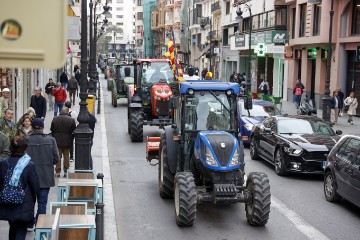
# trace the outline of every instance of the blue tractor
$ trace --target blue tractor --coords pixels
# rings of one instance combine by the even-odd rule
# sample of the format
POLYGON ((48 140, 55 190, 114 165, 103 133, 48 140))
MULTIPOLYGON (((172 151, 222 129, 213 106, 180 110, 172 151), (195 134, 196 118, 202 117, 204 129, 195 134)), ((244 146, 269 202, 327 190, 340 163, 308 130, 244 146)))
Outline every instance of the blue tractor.
POLYGON ((229 204, 240 202, 245 203, 245 207, 247 220, 250 225, 265 225, 269 218, 271 198, 269 181, 266 174, 258 172, 250 173, 245 181, 243 145, 239 137, 238 112, 239 86, 235 83, 208 82, 198 81, 180 83, 180 95, 172 98, 170 106, 173 110, 173 124, 165 127, 165 131, 160 138, 148 138, 147 149, 147 156, 148 162, 155 158, 159 159, 158 170, 159 189, 161 198, 174 198, 176 221, 179 226, 190 226, 194 224, 198 203, 229 204))

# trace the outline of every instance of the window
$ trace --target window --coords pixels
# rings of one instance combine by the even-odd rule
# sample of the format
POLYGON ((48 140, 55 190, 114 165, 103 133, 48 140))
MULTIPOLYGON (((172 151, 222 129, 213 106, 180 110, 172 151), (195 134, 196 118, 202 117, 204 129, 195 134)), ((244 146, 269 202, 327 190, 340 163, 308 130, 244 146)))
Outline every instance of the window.
POLYGON ((292 24, 291 22, 292 28, 292 39, 296 38, 295 37, 295 28, 296 14, 296 8, 293 8, 292 11, 292 24))
POLYGON ((285 7, 279 7, 275 9, 275 17, 276 17, 275 21, 275 25, 277 25, 286 26, 287 24, 287 8, 285 7))
POLYGON ((227 29, 223 29, 222 33, 223 31, 223 45, 226 46, 228 45, 228 29, 226 28, 227 29))
POLYGON ((244 19, 243 22, 243 32, 249 31, 250 30, 249 26, 250 28, 250 18, 246 18, 248 19, 244 19))
POLYGON ((352 34, 360 34, 360 0, 353 0, 353 4, 352 25, 352 34))
POLYGON ((230 13, 230 1, 227 1, 226 4, 226 15, 229 15, 230 13))
POLYGON ((116 37, 116 40, 123 40, 123 37, 116 37))
POLYGON ((313 36, 318 36, 320 32, 320 28, 321 12, 321 6, 317 5, 314 5, 314 11, 313 28, 313 36))
POLYGON ((259 27, 259 15, 256 15, 252 17, 252 29, 258 29, 259 27))
POLYGON ((299 33, 299 37, 304 37, 305 35, 306 22, 306 18, 307 4, 303 4, 299 5, 300 7, 300 22, 299 26, 300 24, 299 33))
POLYGON ((142 6, 143 4, 143 0, 137 0, 137 6, 142 6))
POLYGON ((122 15, 118 15, 115 17, 119 18, 123 18, 124 16, 122 15))
MULTIPOLYGON (((117 0, 117 3, 124 3, 124 0, 117 0)), ((108 3, 109 3, 109 2, 108 1, 108 3)))
POLYGON ((123 22, 120 22, 116 23, 117 25, 122 26, 123 24, 123 22))
POLYGON ((118 7, 117 6, 116 11, 123 11, 125 9, 122 7, 118 7))
POLYGON ((138 12, 137 15, 137 20, 142 20, 143 18, 143 12, 138 12))
POLYGON ((268 16, 267 27, 270 27, 275 26, 275 11, 270 11, 272 12, 268 12, 268 16))
POLYGON ((259 17, 259 28, 265 28, 266 26, 266 21, 267 13, 263 13, 265 14, 261 14, 259 17))

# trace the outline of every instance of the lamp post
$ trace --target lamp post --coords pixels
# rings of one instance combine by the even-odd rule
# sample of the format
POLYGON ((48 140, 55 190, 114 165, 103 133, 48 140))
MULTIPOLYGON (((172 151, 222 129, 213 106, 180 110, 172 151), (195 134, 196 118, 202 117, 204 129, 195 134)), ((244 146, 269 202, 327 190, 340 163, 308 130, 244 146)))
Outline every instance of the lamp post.
MULTIPOLYGON (((208 16, 210 27, 209 37, 210 43, 210 65, 209 63, 210 72, 212 72, 212 49, 213 51, 212 44, 212 19, 209 17, 208 16)), ((200 24, 200 26, 204 31, 207 24, 208 24, 206 20, 206 18, 202 18, 200 24)))
POLYGON ((81 7, 81 68, 80 91, 80 109, 79 114, 77 119, 79 123, 77 127, 74 132, 75 138, 75 169, 86 170, 91 169, 90 160, 90 147, 92 131, 89 127, 89 119, 86 99, 88 96, 87 91, 88 87, 87 74, 87 67, 88 62, 87 57, 87 0, 82 0, 81 7))
MULTIPOLYGON (((89 50, 90 55, 90 59, 88 67, 89 71, 88 74, 90 78, 89 84, 88 89, 89 87, 89 94, 94 95, 95 95, 94 88, 94 71, 93 67, 95 66, 92 66, 94 57, 93 54, 93 44, 94 46, 93 37, 93 29, 92 25, 93 21, 93 1, 91 0, 90 0, 89 7, 90 12, 90 16, 89 21, 90 21, 89 28, 90 32, 89 37, 89 44, 90 52, 89 50)), ((95 10, 96 8, 96 7, 94 8, 95 10)))
MULTIPOLYGON (((247 11, 249 12, 249 26, 248 53, 248 68, 245 87, 246 85, 245 94, 246 96, 244 104, 244 108, 247 109, 252 109, 252 105, 251 86, 251 44, 252 24, 252 17, 251 6, 245 3, 244 4, 244 10, 243 10, 239 7, 238 11, 236 11, 237 17, 235 18, 239 21, 243 20, 242 14, 247 11)), ((242 4, 242 2, 239 2, 233 6, 236 7, 240 4, 242 4)))
POLYGON ((323 110, 322 119, 326 122, 330 124, 331 122, 331 101, 332 99, 330 95, 330 83, 331 69, 332 49, 332 31, 333 25, 334 5, 334 0, 331 0, 330 21, 329 32, 328 53, 327 65, 326 74, 325 91, 325 95, 322 99, 323 103, 323 110))

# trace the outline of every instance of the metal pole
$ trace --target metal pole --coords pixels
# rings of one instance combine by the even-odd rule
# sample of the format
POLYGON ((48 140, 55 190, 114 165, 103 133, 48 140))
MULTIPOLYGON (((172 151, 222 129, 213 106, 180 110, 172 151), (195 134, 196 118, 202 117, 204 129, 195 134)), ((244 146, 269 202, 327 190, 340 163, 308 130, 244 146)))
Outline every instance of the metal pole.
POLYGON ((87 91, 88 87, 87 72, 87 65, 88 61, 87 58, 87 0, 83 0, 81 4, 81 68, 80 91, 80 109, 79 114, 77 119, 79 123, 77 127, 74 132, 75 138, 75 169, 84 170, 90 170, 90 147, 92 131, 89 127, 89 119, 86 99, 88 96, 87 91))
POLYGON ((246 81, 246 89, 247 103, 245 109, 252 109, 252 105, 251 86, 251 43, 252 25, 252 14, 251 9, 249 5, 245 4, 246 7, 248 8, 250 16, 249 21, 249 40, 248 59, 248 75, 246 81))
POLYGON ((210 17, 210 72, 213 73, 213 77, 214 75, 214 73, 212 71, 212 53, 213 49, 212 44, 212 37, 213 33, 212 24, 212 20, 210 17))
POLYGON ((104 203, 100 202, 98 202, 95 204, 96 208, 96 215, 95 219, 96 225, 96 240, 103 240, 104 238, 104 203))
POLYGON ((334 5, 334 0, 331 1, 330 20, 329 33, 328 52, 327 67, 326 76, 325 91, 325 95, 322 99, 323 103, 323 110, 322 119, 326 122, 330 124, 331 124, 331 101, 332 99, 330 95, 330 85, 331 69, 332 49, 332 31, 333 25, 334 5))
POLYGON ((93 17, 93 2, 94 1, 90 0, 89 6, 90 16, 89 23, 90 21, 89 27, 90 31, 89 38, 90 59, 89 64, 89 69, 88 73, 90 78, 90 83, 88 87, 89 89, 89 94, 94 95, 94 77, 93 72, 94 74, 93 65, 93 58, 94 60, 93 51, 93 44, 94 46, 93 39, 93 17))

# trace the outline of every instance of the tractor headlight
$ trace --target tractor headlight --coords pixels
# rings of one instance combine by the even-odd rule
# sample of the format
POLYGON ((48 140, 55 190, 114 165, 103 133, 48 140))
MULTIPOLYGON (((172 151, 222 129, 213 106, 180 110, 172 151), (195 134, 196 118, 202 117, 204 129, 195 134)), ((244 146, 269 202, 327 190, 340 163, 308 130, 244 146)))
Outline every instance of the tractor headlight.
POLYGON ((239 164, 239 154, 237 149, 234 154, 230 163, 230 166, 234 166, 239 164))
POLYGON ((216 166, 214 167, 218 166, 218 165, 212 153, 208 147, 206 147, 206 163, 211 166, 216 166))
POLYGON ((299 156, 303 151, 300 149, 295 149, 287 147, 284 147, 284 151, 289 154, 299 156))
POLYGON ((253 124, 248 123, 243 126, 248 130, 252 131, 252 130, 254 126, 253 124))

